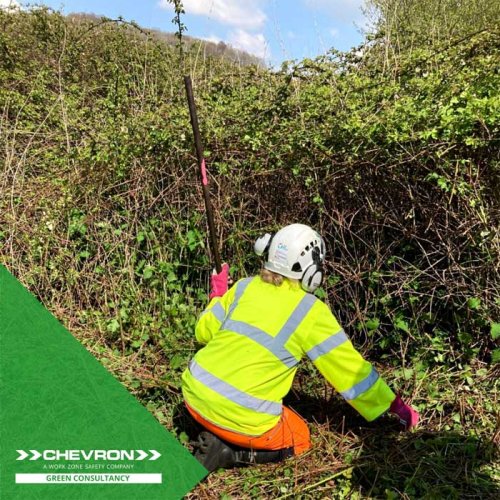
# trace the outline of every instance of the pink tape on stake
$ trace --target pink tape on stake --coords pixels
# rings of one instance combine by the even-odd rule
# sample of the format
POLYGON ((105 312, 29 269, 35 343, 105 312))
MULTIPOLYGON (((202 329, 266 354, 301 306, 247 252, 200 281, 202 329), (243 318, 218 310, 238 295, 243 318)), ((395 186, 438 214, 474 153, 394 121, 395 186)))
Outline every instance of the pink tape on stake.
POLYGON ((201 166, 202 184, 206 186, 208 183, 206 168, 205 159, 202 159, 201 166))

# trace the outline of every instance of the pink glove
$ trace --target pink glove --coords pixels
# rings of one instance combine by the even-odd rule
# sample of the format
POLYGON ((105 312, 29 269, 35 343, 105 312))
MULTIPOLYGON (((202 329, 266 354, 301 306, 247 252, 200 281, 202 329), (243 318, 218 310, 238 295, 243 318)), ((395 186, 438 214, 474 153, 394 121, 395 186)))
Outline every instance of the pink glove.
POLYGON ((210 279, 211 288, 209 298, 210 300, 216 297, 220 297, 224 295, 228 289, 229 269, 229 265, 225 262, 222 266, 222 271, 218 274, 216 274, 215 269, 210 279))
POLYGON ((419 420, 419 416, 418 412, 404 402, 398 394, 394 400, 391 405, 389 411, 390 412, 398 416, 402 425, 403 425, 405 430, 408 430, 416 426, 419 420))

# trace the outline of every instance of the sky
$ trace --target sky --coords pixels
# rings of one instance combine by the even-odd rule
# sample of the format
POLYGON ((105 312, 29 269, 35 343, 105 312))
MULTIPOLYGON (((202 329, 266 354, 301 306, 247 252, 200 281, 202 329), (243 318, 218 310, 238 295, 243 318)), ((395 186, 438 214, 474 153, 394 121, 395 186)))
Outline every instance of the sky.
MULTIPOLYGON (((182 0, 186 13, 182 19, 187 28, 187 35, 217 42, 222 41, 264 59, 269 65, 279 65, 283 60, 310 58, 323 54, 333 47, 342 50, 346 50, 361 43, 364 37, 360 31, 367 23, 361 8, 365 0, 182 0)), ((172 24, 173 8, 167 0, 34 0, 39 4, 43 4, 65 13, 76 12, 87 12, 114 18, 121 16, 127 20, 134 20, 143 27, 158 29, 173 33, 177 28, 172 24)), ((0 6, 12 3, 24 4, 22 0, 0 0, 0 6)))

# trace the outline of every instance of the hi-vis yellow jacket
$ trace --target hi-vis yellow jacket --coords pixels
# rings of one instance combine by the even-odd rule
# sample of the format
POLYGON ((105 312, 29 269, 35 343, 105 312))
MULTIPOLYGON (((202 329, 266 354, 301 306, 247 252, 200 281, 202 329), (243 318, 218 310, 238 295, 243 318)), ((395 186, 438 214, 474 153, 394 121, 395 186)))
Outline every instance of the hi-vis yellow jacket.
POLYGON ((364 360, 351 343, 326 304, 304 291, 297 285, 287 280, 280 286, 275 286, 256 277, 239 280, 223 297, 213 299, 198 321, 195 332, 197 340, 207 345, 197 352, 182 376, 182 388, 185 401, 207 420, 222 428, 252 436, 259 436, 276 425, 282 412, 282 400, 291 387, 298 362, 307 355, 323 375, 344 398, 368 421, 375 419, 388 409, 395 396, 370 363, 364 360))

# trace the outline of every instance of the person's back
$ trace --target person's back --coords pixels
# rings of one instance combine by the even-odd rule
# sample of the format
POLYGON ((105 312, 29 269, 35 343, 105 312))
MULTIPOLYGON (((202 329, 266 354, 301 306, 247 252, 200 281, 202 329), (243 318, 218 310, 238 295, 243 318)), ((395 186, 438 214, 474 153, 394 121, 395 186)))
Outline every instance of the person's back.
POLYGON ((267 283, 258 276, 241 280, 229 291, 219 303, 221 307, 218 319, 210 308, 197 324, 196 332, 198 340, 209 343, 197 353, 183 376, 183 391, 186 402, 210 420, 229 429, 252 435, 258 435, 274 426, 280 418, 282 400, 291 387, 298 363, 304 355, 303 341, 315 319, 314 309, 317 299, 301 289, 298 283, 285 279, 280 286, 267 283), (233 386, 234 390, 228 389, 227 385, 233 386))

